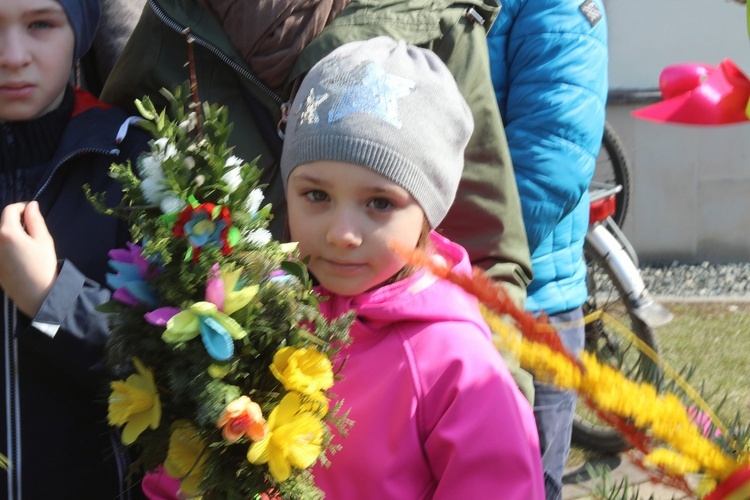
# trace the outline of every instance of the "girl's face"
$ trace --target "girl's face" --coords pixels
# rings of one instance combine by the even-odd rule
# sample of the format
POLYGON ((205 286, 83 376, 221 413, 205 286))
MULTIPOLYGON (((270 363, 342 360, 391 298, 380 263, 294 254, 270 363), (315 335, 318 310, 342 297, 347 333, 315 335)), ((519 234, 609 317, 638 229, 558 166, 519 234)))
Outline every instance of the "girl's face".
POLYGON ((302 257, 309 256, 309 270, 326 289, 336 294, 348 296, 362 293, 380 285, 396 274, 406 263, 388 246, 393 243, 405 248, 415 248, 422 232, 425 217, 421 208, 411 195, 400 186, 367 168, 355 164, 327 161, 320 161, 297 166, 289 176, 287 187, 288 215, 292 239, 298 241, 302 257))
POLYGON ((24 121, 38 117, 56 108, 62 100, 72 67, 74 53, 75 35, 63 7, 56 0, 0 0, 0 121, 24 121))

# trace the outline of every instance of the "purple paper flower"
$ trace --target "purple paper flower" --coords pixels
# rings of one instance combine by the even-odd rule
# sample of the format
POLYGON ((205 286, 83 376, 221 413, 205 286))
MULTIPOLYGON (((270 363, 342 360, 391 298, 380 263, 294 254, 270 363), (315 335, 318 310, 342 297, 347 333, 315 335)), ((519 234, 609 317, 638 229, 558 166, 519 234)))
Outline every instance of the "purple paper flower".
POLYGON ((145 281, 156 273, 156 269, 150 269, 150 261, 142 255, 142 248, 138 245, 127 242, 127 249, 114 249, 109 252, 110 259, 109 265, 117 274, 106 273, 106 283, 114 290, 113 298, 119 302, 132 307, 142 304, 150 308, 158 307, 158 300, 155 289, 145 281))

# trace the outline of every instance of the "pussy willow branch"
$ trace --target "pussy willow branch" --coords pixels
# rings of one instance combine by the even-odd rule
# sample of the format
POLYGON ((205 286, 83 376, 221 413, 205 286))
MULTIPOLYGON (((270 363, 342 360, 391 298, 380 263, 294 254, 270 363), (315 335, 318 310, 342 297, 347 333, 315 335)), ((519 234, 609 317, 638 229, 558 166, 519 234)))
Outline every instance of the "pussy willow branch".
POLYGON ((199 140, 203 140, 202 119, 201 105, 198 93, 198 87, 193 45, 195 40, 190 33, 189 27, 182 32, 186 37, 188 53, 188 63, 190 83, 190 90, 196 115, 196 124, 197 136, 199 140))

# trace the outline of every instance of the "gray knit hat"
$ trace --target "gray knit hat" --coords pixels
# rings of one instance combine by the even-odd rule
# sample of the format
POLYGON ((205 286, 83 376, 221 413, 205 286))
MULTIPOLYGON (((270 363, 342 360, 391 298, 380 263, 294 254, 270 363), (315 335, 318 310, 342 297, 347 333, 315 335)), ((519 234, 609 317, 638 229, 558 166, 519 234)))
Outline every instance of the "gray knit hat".
POLYGON ((464 164, 464 150, 473 130, 472 115, 449 70, 433 52, 384 37, 380 37, 365 41, 348 43, 335 50, 316 64, 303 80, 290 109, 281 161, 281 173, 285 185, 292 170, 301 164, 324 160, 357 164, 371 169, 398 184, 409 192, 421 206, 431 226, 436 228, 447 213, 455 197, 464 164))
POLYGON ((89 48, 93 40, 100 17, 100 5, 99 0, 56 0, 62 5, 66 12, 67 16, 75 34, 75 43, 74 62, 79 60, 86 52, 89 48))

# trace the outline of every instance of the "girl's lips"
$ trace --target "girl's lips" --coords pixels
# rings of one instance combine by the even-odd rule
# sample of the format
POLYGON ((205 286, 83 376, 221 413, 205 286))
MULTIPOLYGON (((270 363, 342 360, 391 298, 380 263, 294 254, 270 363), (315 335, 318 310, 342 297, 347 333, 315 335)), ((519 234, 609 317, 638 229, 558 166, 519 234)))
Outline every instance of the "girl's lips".
POLYGON ((354 263, 342 262, 325 259, 319 259, 332 271, 341 274, 353 274, 359 271, 365 267, 365 263, 354 263))

